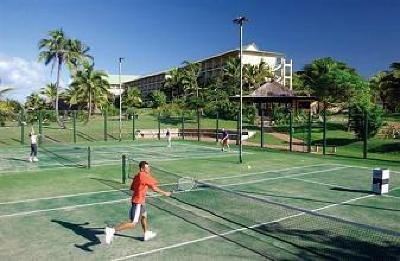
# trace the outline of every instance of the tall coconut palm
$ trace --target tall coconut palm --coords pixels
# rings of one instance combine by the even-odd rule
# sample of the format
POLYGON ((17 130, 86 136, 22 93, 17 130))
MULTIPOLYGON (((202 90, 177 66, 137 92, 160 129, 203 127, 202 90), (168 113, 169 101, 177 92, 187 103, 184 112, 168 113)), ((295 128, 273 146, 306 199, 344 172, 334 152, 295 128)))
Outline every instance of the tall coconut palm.
POLYGON ((59 88, 60 80, 60 74, 62 69, 62 65, 65 64, 71 69, 71 73, 74 74, 75 72, 72 68, 77 68, 78 64, 83 61, 90 57, 87 53, 90 49, 88 47, 78 40, 74 39, 68 39, 63 30, 62 29, 53 30, 48 32, 49 38, 45 38, 40 40, 38 44, 39 49, 42 50, 39 54, 39 61, 44 61, 45 65, 52 64, 52 72, 56 64, 57 66, 57 77, 55 87, 56 85, 56 96, 55 103, 56 115, 58 115, 59 88))
POLYGON ((88 121, 92 113, 92 107, 101 107, 107 100, 107 89, 109 88, 109 84, 106 78, 107 74, 102 71, 94 69, 94 64, 90 64, 86 62, 83 65, 83 69, 76 72, 75 76, 73 76, 73 81, 70 85, 73 90, 69 92, 74 95, 70 98, 70 104, 75 104, 81 102, 86 102, 88 111, 88 121))

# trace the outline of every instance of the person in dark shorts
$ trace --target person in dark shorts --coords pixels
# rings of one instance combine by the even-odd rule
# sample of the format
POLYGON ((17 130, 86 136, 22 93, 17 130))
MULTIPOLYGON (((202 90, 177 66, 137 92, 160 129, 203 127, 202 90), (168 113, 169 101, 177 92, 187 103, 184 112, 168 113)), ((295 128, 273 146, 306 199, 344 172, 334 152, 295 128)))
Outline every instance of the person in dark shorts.
POLYGON ((222 136, 221 143, 222 147, 221 151, 224 151, 226 146, 227 151, 229 151, 229 135, 227 131, 223 128, 222 131, 222 136))
POLYGON ((36 135, 34 132, 33 127, 31 131, 29 134, 30 139, 31 149, 29 160, 31 162, 36 162, 38 161, 37 154, 38 148, 37 146, 38 136, 40 136, 40 134, 36 135))

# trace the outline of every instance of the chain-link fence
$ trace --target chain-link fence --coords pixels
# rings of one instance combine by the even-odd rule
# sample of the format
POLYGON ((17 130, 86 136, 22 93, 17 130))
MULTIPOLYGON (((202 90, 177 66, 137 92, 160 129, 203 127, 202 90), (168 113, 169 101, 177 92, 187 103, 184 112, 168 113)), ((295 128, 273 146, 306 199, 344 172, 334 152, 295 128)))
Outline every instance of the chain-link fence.
MULTIPOLYGON (((205 116, 201 110, 186 110, 174 111, 143 109, 131 109, 122 112, 121 117, 118 110, 97 112, 89 116, 87 111, 79 110, 60 110, 57 116, 54 110, 33 111, 31 110, 14 113, 1 113, 0 118, 0 146, 9 146, 29 143, 29 134, 32 130, 36 133, 40 133, 39 144, 70 144, 87 142, 129 140, 141 141, 151 139, 166 139, 167 129, 171 132, 172 139, 216 142, 221 139, 223 127, 229 133, 232 144, 239 144, 239 116, 232 120, 226 120, 217 112, 213 115, 205 116)), ((244 145, 262 147, 290 151, 330 154, 342 157, 367 158, 394 161, 400 161, 400 114, 384 114, 380 117, 378 113, 355 110, 338 113, 321 110, 317 113, 299 109, 289 110, 283 107, 274 109, 270 115, 258 116, 254 118, 244 117, 242 139, 244 145)))

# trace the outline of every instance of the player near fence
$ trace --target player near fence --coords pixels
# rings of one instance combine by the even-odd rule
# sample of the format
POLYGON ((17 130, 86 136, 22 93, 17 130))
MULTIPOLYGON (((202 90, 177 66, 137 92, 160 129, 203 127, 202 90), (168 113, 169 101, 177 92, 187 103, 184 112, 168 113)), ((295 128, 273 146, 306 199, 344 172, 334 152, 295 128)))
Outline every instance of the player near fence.
POLYGON ((170 196, 171 192, 164 191, 157 186, 157 182, 155 178, 151 176, 150 168, 149 164, 145 161, 141 161, 139 164, 139 171, 133 179, 131 186, 132 193, 131 206, 129 213, 129 221, 120 224, 114 228, 108 227, 105 228, 105 233, 106 237, 105 239, 107 244, 110 244, 112 240, 115 233, 121 231, 129 229, 134 229, 140 218, 141 225, 144 233, 143 241, 147 241, 155 237, 157 234, 149 230, 149 226, 147 220, 147 213, 145 201, 146 201, 146 193, 149 186, 153 191, 165 196, 170 196))
POLYGON ((221 145, 222 146, 221 151, 224 151, 226 146, 227 151, 229 151, 229 135, 227 131, 223 128, 222 130, 222 134, 221 145))
POLYGON ((171 141, 172 137, 170 129, 168 128, 166 132, 166 137, 168 142, 167 147, 171 147, 172 145, 171 141))
POLYGON ((32 128, 30 133, 29 133, 31 149, 29 160, 31 162, 36 162, 38 161, 37 154, 38 148, 37 144, 38 140, 38 136, 42 135, 40 134, 35 134, 33 128, 32 128))

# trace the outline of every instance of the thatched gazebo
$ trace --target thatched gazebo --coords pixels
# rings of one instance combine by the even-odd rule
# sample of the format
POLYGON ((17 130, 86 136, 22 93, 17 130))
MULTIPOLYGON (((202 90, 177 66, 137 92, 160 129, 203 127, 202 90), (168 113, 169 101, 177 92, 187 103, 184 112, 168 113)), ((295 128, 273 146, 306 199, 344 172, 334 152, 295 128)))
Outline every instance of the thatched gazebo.
MULTIPOLYGON (((273 111, 275 107, 283 107, 296 111, 300 109, 310 110, 311 103, 317 100, 315 96, 301 96, 295 95, 293 91, 285 86, 277 82, 268 82, 263 84, 258 88, 254 90, 251 94, 243 96, 243 103, 254 103, 258 104, 259 116, 271 116, 273 111)), ((232 96, 231 95, 230 100, 235 101, 240 101, 240 95, 232 96)))

